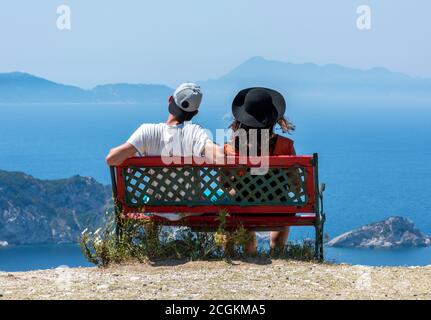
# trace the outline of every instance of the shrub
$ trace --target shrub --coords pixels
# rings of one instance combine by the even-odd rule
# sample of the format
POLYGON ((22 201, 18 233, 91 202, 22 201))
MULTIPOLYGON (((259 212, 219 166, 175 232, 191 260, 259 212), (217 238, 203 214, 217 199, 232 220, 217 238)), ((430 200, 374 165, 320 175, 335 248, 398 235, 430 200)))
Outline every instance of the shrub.
MULTIPOLYGON (((81 249, 88 261, 98 266, 106 267, 112 264, 119 264, 134 261, 144 262, 151 260, 166 260, 170 259, 187 260, 215 260, 239 258, 246 258, 245 247, 253 239, 244 227, 240 226, 236 231, 226 231, 226 218, 229 214, 225 211, 221 211, 218 216, 219 226, 215 233, 207 232, 194 232, 189 228, 182 227, 178 228, 164 227, 150 221, 123 220, 116 221, 114 215, 107 212, 107 219, 103 227, 98 229, 94 233, 84 229, 80 242, 81 249), (116 223, 121 224, 121 232, 116 235, 116 223)), ((314 246, 308 242, 298 243, 290 242, 283 247, 269 252, 261 250, 254 254, 255 258, 266 259, 270 258, 303 260, 308 261, 314 260, 314 246)))

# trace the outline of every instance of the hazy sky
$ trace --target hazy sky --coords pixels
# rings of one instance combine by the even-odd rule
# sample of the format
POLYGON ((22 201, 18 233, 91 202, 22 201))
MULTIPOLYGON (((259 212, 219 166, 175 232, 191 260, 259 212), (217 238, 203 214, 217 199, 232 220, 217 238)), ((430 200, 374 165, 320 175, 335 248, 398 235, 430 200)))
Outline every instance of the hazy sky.
POLYGON ((247 0, 126 0, 118 1, 96 0, 45 0, 41 1, 21 0, 1 0, 0 5, 0 72, 23 71, 38 75, 55 81, 87 87, 102 83, 119 82, 163 83, 173 85, 184 80, 204 80, 220 76, 250 57, 258 55, 271 59, 298 63, 311 62, 322 64, 334 63, 361 68, 380 66, 417 76, 431 77, 431 0, 425 0, 247 0), (372 27, 371 31, 361 31, 356 27, 357 7, 365 4, 371 7, 372 27), (71 30, 59 30, 56 25, 58 5, 67 4, 71 9, 71 30))

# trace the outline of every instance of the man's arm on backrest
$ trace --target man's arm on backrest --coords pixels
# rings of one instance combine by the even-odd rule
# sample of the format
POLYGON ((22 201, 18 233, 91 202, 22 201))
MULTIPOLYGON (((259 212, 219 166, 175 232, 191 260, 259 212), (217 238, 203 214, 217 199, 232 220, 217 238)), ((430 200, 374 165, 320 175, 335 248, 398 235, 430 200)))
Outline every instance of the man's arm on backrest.
POLYGON ((205 145, 204 151, 205 161, 205 162, 209 164, 218 163, 223 160, 225 156, 224 152, 224 148, 216 144, 210 140, 208 140, 205 145), (219 161, 216 160, 219 159, 219 161))
POLYGON ((156 130, 154 124, 143 124, 131 135, 127 142, 115 148, 111 149, 107 157, 106 156, 106 161, 109 166, 116 166, 122 164, 126 159, 134 156, 137 154, 143 154, 147 148, 146 142, 150 139, 159 139, 159 137, 155 136, 156 130))
POLYGON ((121 164, 127 159, 133 156, 137 153, 137 149, 131 144, 127 142, 115 148, 111 149, 109 153, 106 158, 106 163, 110 166, 116 166, 121 164))

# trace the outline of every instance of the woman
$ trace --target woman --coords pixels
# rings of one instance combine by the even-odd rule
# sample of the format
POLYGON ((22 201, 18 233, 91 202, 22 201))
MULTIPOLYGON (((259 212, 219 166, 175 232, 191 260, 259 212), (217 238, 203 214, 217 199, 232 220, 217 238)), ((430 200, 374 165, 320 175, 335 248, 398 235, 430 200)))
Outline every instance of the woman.
MULTIPOLYGON (((275 134, 274 130, 277 124, 280 126, 283 133, 292 132, 295 128, 284 116, 286 108, 286 103, 283 97, 279 92, 266 88, 256 87, 242 90, 236 96, 232 104, 232 111, 234 120, 230 127, 234 132, 230 144, 225 145, 225 153, 228 155, 238 154, 242 151, 239 130, 247 135, 247 155, 257 155, 261 155, 262 149, 262 138, 267 137, 269 131, 269 145, 267 149, 270 155, 296 155, 292 140, 282 136, 275 134), (255 138, 250 139, 251 134, 255 134, 255 138), (252 145, 253 141, 257 145, 252 145)), ((286 227, 283 231, 271 232, 270 237, 270 245, 272 250, 279 248, 283 248, 288 238, 289 232, 289 227, 286 227)), ((249 232, 252 240, 245 249, 248 254, 256 253, 256 240, 254 232, 249 232)), ((239 193, 240 189, 234 192, 239 193)))

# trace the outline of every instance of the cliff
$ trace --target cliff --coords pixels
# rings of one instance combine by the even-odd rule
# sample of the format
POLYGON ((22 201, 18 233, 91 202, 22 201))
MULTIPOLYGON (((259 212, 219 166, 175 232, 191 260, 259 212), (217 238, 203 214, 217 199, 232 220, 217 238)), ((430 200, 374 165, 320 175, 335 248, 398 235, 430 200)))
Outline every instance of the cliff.
POLYGON ((41 180, 19 172, 9 172, 0 170, 0 239, 14 245, 21 244, 32 244, 65 243, 76 242, 83 229, 97 226, 103 220, 105 211, 111 204, 111 194, 110 187, 102 185, 92 178, 76 176, 67 179, 53 180, 41 180))

